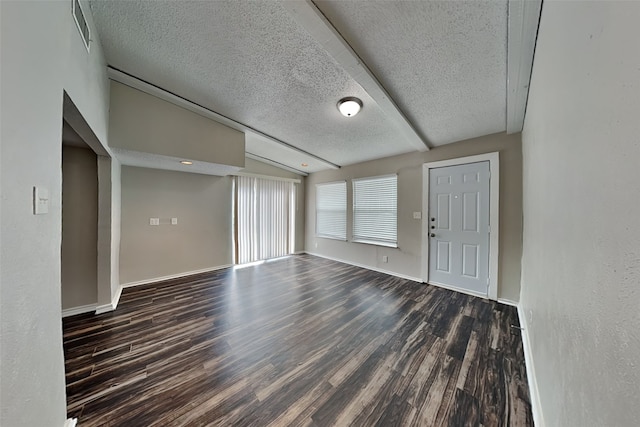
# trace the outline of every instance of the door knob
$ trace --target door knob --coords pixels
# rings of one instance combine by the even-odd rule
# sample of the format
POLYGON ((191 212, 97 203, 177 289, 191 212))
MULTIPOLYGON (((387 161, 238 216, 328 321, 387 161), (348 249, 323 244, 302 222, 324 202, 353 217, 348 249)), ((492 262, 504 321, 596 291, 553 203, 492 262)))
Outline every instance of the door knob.
POLYGON ((435 221, 435 217, 431 217, 431 221, 435 221))
POLYGON ((435 237, 435 235, 436 234, 432 233, 431 232, 430 237, 435 237))

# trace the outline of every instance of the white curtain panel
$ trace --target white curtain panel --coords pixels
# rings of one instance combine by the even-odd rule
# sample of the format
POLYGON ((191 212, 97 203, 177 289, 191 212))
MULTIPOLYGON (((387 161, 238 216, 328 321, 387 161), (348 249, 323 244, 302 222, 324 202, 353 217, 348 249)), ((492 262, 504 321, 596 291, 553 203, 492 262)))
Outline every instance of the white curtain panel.
POLYGON ((244 176, 237 176, 237 219, 238 263, 241 264, 288 255, 293 252, 294 215, 295 197, 294 184, 291 182, 271 180, 244 176))

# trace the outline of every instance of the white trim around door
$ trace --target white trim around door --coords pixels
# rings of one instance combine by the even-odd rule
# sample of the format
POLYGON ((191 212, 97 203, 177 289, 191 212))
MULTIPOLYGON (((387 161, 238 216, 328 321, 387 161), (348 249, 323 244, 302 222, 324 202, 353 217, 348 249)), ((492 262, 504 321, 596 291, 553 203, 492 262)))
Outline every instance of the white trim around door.
POLYGON ((489 161, 490 173, 490 202, 489 225, 490 232, 489 239, 489 279, 488 298, 497 301, 498 297, 498 275, 499 241, 499 152, 494 152, 485 154, 447 160, 423 163, 422 220, 422 278, 425 283, 429 283, 429 240, 427 234, 429 230, 429 175, 430 169, 450 166, 489 161))

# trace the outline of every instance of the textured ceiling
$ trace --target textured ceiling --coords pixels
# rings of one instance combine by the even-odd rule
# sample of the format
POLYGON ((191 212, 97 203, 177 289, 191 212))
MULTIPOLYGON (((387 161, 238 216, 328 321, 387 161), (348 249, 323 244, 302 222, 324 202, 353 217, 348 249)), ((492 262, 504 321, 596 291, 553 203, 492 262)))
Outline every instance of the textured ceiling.
POLYGON ((376 75, 411 121, 433 146, 503 131, 506 127, 506 99, 507 1, 389 1, 316 1, 317 6, 376 75))
MULTIPOLYGON (((414 151, 416 147, 401 136, 396 124, 351 75, 303 28, 299 25, 279 2, 235 1, 92 1, 91 8, 109 65, 314 155, 339 165, 344 165, 414 151), (364 110, 353 119, 342 118, 336 107, 337 100, 346 96, 357 96, 363 100, 364 110)), ((507 5, 505 1, 427 2, 358 1, 317 3, 318 7, 362 59, 421 135, 433 146, 505 130, 507 5)), ((288 148, 274 148, 261 138, 247 136, 247 151, 301 170, 301 163, 309 163, 310 172, 327 166, 288 148)))

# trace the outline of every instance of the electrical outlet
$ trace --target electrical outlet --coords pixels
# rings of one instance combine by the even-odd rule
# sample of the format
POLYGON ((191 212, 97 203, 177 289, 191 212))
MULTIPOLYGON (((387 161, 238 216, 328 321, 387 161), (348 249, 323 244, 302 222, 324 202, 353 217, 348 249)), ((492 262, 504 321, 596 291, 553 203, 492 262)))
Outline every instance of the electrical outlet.
POLYGON ((177 225, 178 223, 178 218, 174 217, 175 218, 171 218, 171 225, 177 225))
POLYGON ((421 212, 413 212, 413 219, 421 219, 421 212))
POLYGON ((386 256, 382 256, 382 261, 383 263, 387 263, 388 261, 388 256, 384 255, 386 256))
POLYGON ((315 242, 315 247, 317 250, 318 246, 318 242, 315 242))

